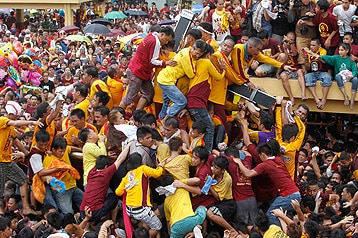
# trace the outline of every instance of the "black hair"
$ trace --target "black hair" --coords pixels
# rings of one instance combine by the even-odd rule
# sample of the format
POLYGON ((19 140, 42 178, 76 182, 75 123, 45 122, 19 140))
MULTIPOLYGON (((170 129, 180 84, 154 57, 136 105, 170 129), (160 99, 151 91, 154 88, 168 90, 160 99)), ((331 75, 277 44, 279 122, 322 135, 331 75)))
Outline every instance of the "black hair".
POLYGON ((61 229, 63 219, 61 214, 60 213, 56 211, 57 212, 52 212, 47 215, 47 221, 53 228, 57 230, 61 229))
POLYGON ((4 230, 8 227, 10 227, 10 220, 6 218, 2 217, 0 217, 0 231, 6 231, 4 230))
POLYGON ((146 111, 142 109, 138 109, 134 111, 132 115, 134 121, 136 122, 140 122, 141 118, 146 114, 146 111))
POLYGON ((156 118, 154 114, 150 113, 147 113, 140 118, 140 123, 145 126, 151 126, 153 124, 157 125, 156 124, 156 118))
POLYGON ((85 232, 83 236, 83 238, 97 238, 98 236, 98 234, 94 231, 87 231, 89 232, 85 232))
POLYGON ((211 33, 212 33, 214 32, 212 24, 208 22, 202 22, 198 25, 201 27, 205 30, 211 33))
POLYGON ((51 148, 56 150, 59 149, 66 149, 67 145, 67 142, 65 138, 61 137, 56 137, 53 141, 51 147, 51 148))
POLYGON ((303 148, 302 147, 299 151, 299 152, 303 152, 307 158, 308 155, 308 153, 307 149, 303 148))
POLYGON ((350 184, 347 184, 343 187, 346 188, 347 192, 352 195, 350 196, 353 198, 355 194, 357 191, 357 190, 354 185, 350 184))
POLYGON ((106 167, 104 166, 109 166, 111 161, 109 157, 104 155, 101 155, 97 157, 96 162, 96 168, 99 169, 103 169, 106 167))
POLYGON ((317 223, 317 222, 309 220, 304 223, 304 227, 306 232, 309 236, 311 238, 316 238, 318 236, 319 232, 319 227, 317 223))
POLYGON ((101 116, 109 116, 107 115, 111 112, 110 111, 106 106, 99 106, 95 108, 94 111, 96 112, 100 112, 101 116))
POLYGON ((42 204, 41 210, 41 214, 44 215, 48 213, 51 209, 55 209, 55 207, 49 204, 44 204, 43 206, 42 204))
POLYGON ((295 124, 287 124, 283 126, 282 131, 282 139, 287 142, 288 141, 292 138, 290 137, 295 137, 298 133, 299 129, 298 131, 298 126, 295 124))
POLYGON ((92 66, 90 67, 88 67, 86 71, 86 73, 94 78, 98 78, 98 69, 96 67, 92 66))
POLYGON ((108 70, 108 76, 112 78, 114 78, 114 77, 117 72, 117 70, 119 70, 118 66, 116 65, 111 65, 108 70))
POLYGON ((130 154, 128 157, 126 166, 126 170, 129 171, 137 168, 142 165, 142 156, 138 153, 137 152, 130 154))
POLYGON ((269 37, 269 35, 267 31, 263 29, 264 30, 262 30, 257 33, 257 37, 261 39, 268 39, 269 37))
POLYGON ((312 38, 311 41, 315 41, 318 45, 321 45, 321 41, 320 38, 315 37, 317 38, 312 38))
POLYGON ((161 27, 160 31, 158 32, 163 33, 167 36, 172 36, 173 39, 175 37, 174 33, 173 28, 169 26, 164 26, 166 27, 161 27))
POLYGON ((86 143, 87 139, 88 139, 88 135, 89 135, 91 131, 92 130, 88 128, 84 128, 79 132, 78 136, 80 140, 84 143, 86 143))
MULTIPOLYGON (((17 237, 22 238, 34 237, 34 233, 35 234, 30 227, 26 226, 23 226, 22 230, 21 228, 20 230, 17 237)), ((19 222, 20 224, 20 221, 19 222)))
POLYGON ((267 143, 262 143, 264 144, 260 144, 257 148, 257 150, 258 154, 262 154, 262 153, 270 157, 271 156, 273 156, 273 152, 271 146, 267 143))
POLYGON ((134 237, 137 238, 148 238, 150 237, 149 232, 146 228, 142 227, 139 227, 135 229, 134 233, 134 237))
POLYGON ((225 154, 228 156, 233 156, 235 158, 239 158, 240 154, 239 156, 239 151, 237 147, 235 146, 230 146, 226 149, 225 154))
POLYGON ((98 99, 98 101, 100 104, 101 102, 103 106, 108 105, 106 104, 110 101, 110 97, 108 93, 103 91, 99 91, 95 93, 95 97, 99 98, 98 99))
POLYGON ((214 164, 220 168, 223 169, 227 170, 229 165, 229 160, 224 156, 218 156, 214 159, 213 164, 214 164))
POLYGON ((343 150, 338 158, 340 160, 350 160, 351 158, 350 154, 348 152, 344 151, 343 150))
POLYGON ((280 146, 277 140, 273 139, 269 140, 267 143, 269 147, 270 145, 272 152, 272 156, 276 156, 279 155, 280 151, 280 146))
POLYGON ((76 116, 80 119, 86 118, 85 117, 85 113, 82 109, 78 108, 76 108, 71 111, 70 116, 76 116))
POLYGON ((342 46, 345 50, 349 50, 348 51, 347 55, 350 55, 351 50, 351 46, 349 44, 345 43, 339 43, 338 48, 342 46))
POLYGON ((196 154, 199 158, 202 161, 206 162, 210 154, 210 153, 206 147, 204 146, 197 146, 192 150, 192 154, 196 154))
POLYGON ((346 234, 346 232, 340 228, 332 230, 331 235, 330 233, 330 238, 343 238, 347 237, 346 234))
POLYGON ((262 213, 263 212, 259 212, 256 217, 254 223, 261 231, 266 232, 269 228, 270 225, 268 216, 267 215, 262 213))
POLYGON ((207 49, 207 44, 204 40, 198 39, 200 40, 196 40, 194 43, 193 47, 197 49, 199 49, 202 51, 200 52, 206 53, 207 49))
POLYGON ((149 134, 151 135, 151 132, 150 127, 146 126, 142 126, 138 128, 136 133, 137 139, 140 138, 144 138, 145 136, 149 134))
POLYGON ((268 113, 262 112, 260 114, 260 124, 264 125, 265 129, 267 130, 271 130, 274 124, 274 119, 273 121, 272 115, 271 117, 268 113))
POLYGON ((159 132, 155 129, 154 128, 150 128, 152 135, 152 139, 158 141, 163 141, 163 139, 159 132))
POLYGON ((201 39, 202 35, 201 31, 197 29, 190 29, 187 33, 187 35, 191 35, 195 40, 201 39))
POLYGON ((328 8, 329 10, 330 5, 328 1, 326 0, 320 0, 316 3, 320 9, 320 10, 324 10, 322 11, 327 12, 328 8))
POLYGON ((43 117, 43 114, 47 112, 47 108, 49 107, 49 103, 45 102, 41 103, 37 106, 36 111, 36 118, 38 118, 38 119, 43 117))
POLYGON ((302 197, 301 204, 302 202, 303 207, 308 207, 311 212, 313 212, 315 208, 316 203, 315 202, 315 198, 313 196, 309 195, 302 197))
POLYGON ((88 87, 86 85, 82 84, 77 84, 75 87, 75 91, 78 92, 79 92, 82 97, 87 97, 88 93, 88 87))
POLYGON ((36 142, 49 142, 50 140, 50 134, 44 129, 39 130, 38 132, 36 132, 35 136, 36 142))
POLYGON ((206 124, 202 121, 197 121, 193 123, 192 128, 193 130, 197 130, 198 133, 205 133, 206 131, 206 124))
POLYGON ((169 147, 170 151, 178 151, 180 147, 181 147, 183 143, 182 139, 178 137, 173 137, 175 138, 171 138, 169 141, 169 147))
POLYGON ((172 126, 174 128, 179 128, 179 120, 175 117, 168 117, 164 122, 164 126, 172 126))
POLYGON ((170 175, 164 175, 166 176, 162 176, 160 182, 161 180, 161 186, 167 186, 173 183, 174 182, 174 178, 170 175))

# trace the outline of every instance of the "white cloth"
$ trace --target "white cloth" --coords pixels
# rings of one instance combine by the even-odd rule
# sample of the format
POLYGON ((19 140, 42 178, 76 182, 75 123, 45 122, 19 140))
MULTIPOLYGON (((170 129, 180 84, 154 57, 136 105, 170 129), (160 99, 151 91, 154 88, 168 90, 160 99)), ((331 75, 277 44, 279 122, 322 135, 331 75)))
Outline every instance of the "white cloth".
POLYGON ((337 17, 337 19, 343 23, 342 25, 339 25, 339 32, 341 37, 343 37, 345 32, 353 32, 353 30, 350 24, 352 20, 352 16, 354 15, 356 10, 356 6, 350 4, 348 9, 346 10, 343 9, 343 5, 337 5, 337 6, 333 8, 333 10, 332 14, 337 17))
POLYGON ((13 114, 19 116, 20 116, 22 111, 21 107, 17 102, 13 101, 8 101, 5 107, 6 112, 9 114, 13 114))
POLYGON ((35 174, 41 171, 43 168, 42 160, 43 160, 41 155, 39 154, 33 154, 30 159, 30 164, 34 174, 35 174))
POLYGON ((171 185, 163 186, 165 187, 161 186, 160 186, 155 189, 158 193, 160 195, 166 194, 165 195, 165 196, 169 196, 174 194, 176 190, 176 187, 173 186, 173 184, 169 184, 171 185))

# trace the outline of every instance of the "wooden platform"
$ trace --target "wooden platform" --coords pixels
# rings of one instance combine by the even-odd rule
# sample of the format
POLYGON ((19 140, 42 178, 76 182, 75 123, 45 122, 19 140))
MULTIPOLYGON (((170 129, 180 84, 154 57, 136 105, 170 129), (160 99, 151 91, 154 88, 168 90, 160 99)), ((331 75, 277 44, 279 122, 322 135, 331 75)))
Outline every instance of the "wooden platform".
MULTIPOLYGON (((301 90, 297 80, 289 80, 291 87, 292 92, 295 98, 295 104, 297 105, 303 103, 309 106, 311 111, 324 112, 337 113, 354 114, 358 114, 358 102, 357 95, 354 110, 351 110, 349 106, 343 106, 344 98, 338 87, 336 82, 334 81, 329 91, 326 104, 324 110, 317 109, 316 104, 309 90, 306 88, 306 95, 308 98, 308 100, 303 102, 301 99, 301 90)), ((282 85, 281 80, 274 78, 261 78, 251 77, 250 79, 255 85, 259 85, 263 87, 266 92, 274 96, 278 96, 280 95, 288 98, 288 97, 282 85)), ((317 83, 316 90, 318 97, 322 98, 322 88, 319 81, 317 83)), ((350 98, 351 92, 351 83, 345 83, 346 91, 350 98)))

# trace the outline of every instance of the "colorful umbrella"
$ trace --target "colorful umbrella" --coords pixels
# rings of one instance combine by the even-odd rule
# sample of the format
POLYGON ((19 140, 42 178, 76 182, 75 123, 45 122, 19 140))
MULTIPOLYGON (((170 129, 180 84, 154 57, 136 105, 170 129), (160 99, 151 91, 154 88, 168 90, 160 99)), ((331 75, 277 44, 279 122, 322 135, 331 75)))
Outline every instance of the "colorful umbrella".
POLYGON ((101 35, 107 34, 112 32, 105 26, 100 24, 91 24, 89 25, 88 25, 82 30, 86 33, 89 33, 101 35))
POLYGON ((80 30, 80 28, 76 26, 66 26, 64 27, 63 27, 58 30, 59 32, 62 31, 66 31, 64 32, 68 33, 80 30))
POLYGON ((85 43, 92 44, 91 40, 86 36, 80 35, 68 35, 65 39, 72 41, 87 42, 85 43))
POLYGON ((20 76, 18 72, 13 66, 9 66, 8 69, 8 73, 11 78, 15 83, 16 81, 16 85, 18 86, 22 85, 21 84, 20 76))
POLYGON ((113 11, 111 12, 107 12, 109 13, 105 14, 103 18, 108 19, 114 19, 112 20, 118 19, 122 19, 127 18, 127 14, 126 16, 123 12, 119 11, 113 11))
POLYGON ((95 24, 101 24, 106 26, 108 25, 112 25, 112 22, 108 20, 102 18, 98 18, 98 19, 91 20, 91 24, 97 23, 95 24))
POLYGON ((106 34, 103 36, 111 37, 124 36, 125 34, 125 32, 121 30, 117 29, 111 29, 110 31, 112 32, 108 34, 106 34))
POLYGON ((135 34, 131 34, 118 39, 118 41, 123 43, 126 44, 136 39, 143 38, 148 34, 145 33, 133 33, 135 34))

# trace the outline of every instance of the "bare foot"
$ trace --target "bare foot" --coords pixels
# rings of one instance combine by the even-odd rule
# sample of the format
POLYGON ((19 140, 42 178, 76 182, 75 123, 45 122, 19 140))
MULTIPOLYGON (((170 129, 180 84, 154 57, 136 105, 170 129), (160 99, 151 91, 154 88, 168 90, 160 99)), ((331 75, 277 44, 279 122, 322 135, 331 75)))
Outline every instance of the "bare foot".
POLYGON ((348 96, 345 96, 344 105, 347 106, 349 105, 349 100, 348 96))
POLYGON ((294 98, 290 98, 290 100, 292 104, 293 107, 295 104, 295 99, 294 98))
POLYGON ((351 101, 350 105, 350 109, 353 110, 354 110, 354 101, 351 101))
POLYGON ((35 216, 41 215, 41 211, 36 211, 30 208, 26 208, 28 209, 23 209, 23 213, 25 216, 28 215, 37 215, 35 216))
POLYGON ((305 96, 302 96, 302 101, 307 101, 309 99, 305 96))

